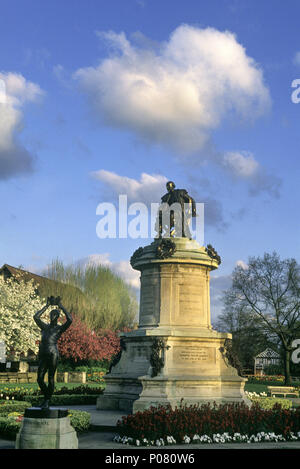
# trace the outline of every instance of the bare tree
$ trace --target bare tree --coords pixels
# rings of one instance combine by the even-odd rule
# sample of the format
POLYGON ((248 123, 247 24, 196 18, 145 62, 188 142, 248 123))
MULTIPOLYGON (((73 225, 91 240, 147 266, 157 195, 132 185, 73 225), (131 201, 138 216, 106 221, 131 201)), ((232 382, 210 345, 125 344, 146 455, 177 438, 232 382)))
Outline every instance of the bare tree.
POLYGON ((293 349, 292 344, 293 340, 300 337, 300 268, 295 259, 287 259, 281 260, 278 254, 274 252, 271 254, 265 253, 263 257, 250 257, 246 267, 237 266, 233 272, 231 289, 226 292, 226 301, 231 304, 233 309, 242 311, 250 316, 256 317, 258 321, 258 327, 265 329, 269 336, 277 337, 282 347, 284 354, 285 384, 289 385, 291 381, 290 372, 290 363, 291 353, 293 349))
POLYGON ((224 332, 232 333, 232 342, 231 346, 233 351, 238 357, 243 369, 243 372, 248 372, 254 368, 254 357, 260 352, 266 348, 276 346, 265 330, 261 321, 255 313, 250 313, 242 306, 235 301, 235 294, 230 290, 225 291, 223 296, 224 306, 222 311, 218 317, 217 321, 214 325, 215 329, 224 332))

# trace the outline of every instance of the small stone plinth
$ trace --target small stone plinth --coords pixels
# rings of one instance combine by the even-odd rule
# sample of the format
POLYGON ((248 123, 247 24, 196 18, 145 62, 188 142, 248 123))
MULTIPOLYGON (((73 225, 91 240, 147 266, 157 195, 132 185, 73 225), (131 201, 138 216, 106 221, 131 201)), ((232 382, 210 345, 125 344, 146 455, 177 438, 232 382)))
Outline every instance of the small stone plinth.
POLYGON ((20 431, 17 435, 15 449, 78 449, 78 441, 76 432, 70 423, 67 410, 53 408, 43 409, 35 407, 25 409, 24 417, 20 431))

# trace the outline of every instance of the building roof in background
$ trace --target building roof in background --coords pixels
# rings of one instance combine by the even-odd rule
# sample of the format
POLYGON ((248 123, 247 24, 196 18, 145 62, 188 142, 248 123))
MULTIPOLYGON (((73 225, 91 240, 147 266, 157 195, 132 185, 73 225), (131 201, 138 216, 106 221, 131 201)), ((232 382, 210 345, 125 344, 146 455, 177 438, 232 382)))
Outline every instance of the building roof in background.
POLYGON ((0 275, 4 276, 5 279, 10 278, 21 279, 25 281, 33 280, 37 286, 38 292, 47 290, 49 296, 52 294, 50 289, 53 289, 53 294, 59 294, 60 288, 63 284, 65 290, 67 288, 68 292, 71 293, 73 292, 80 296, 84 296, 83 292, 77 287, 72 285, 68 284, 52 279, 15 267, 8 264, 4 264, 0 269, 0 275))
POLYGON ((4 264, 0 269, 0 275, 4 275, 6 278, 15 277, 20 277, 25 280, 29 280, 33 279, 37 282, 44 281, 54 281, 49 279, 48 279, 37 274, 6 264, 4 264))
POLYGON ((280 357, 279 353, 269 348, 267 348, 262 352, 255 356, 257 357, 254 358, 280 358, 280 357))

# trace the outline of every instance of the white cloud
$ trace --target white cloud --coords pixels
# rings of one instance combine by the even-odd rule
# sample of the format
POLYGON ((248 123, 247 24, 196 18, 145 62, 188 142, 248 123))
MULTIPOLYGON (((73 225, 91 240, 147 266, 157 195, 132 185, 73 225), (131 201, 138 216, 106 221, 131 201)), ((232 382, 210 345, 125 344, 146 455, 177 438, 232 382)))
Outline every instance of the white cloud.
POLYGON ((240 267, 244 270, 247 270, 248 269, 248 265, 242 260, 238 260, 236 263, 237 268, 238 267, 240 267))
MULTIPOLYGON (((166 183, 169 179, 163 175, 142 173, 139 180, 104 170, 100 170, 92 173, 92 176, 102 182, 102 199, 105 198, 110 201, 116 201, 119 195, 126 194, 128 203, 140 202, 146 204, 149 208, 151 203, 160 203, 161 198, 166 192, 166 183)), ((204 203, 205 209, 205 224, 224 230, 227 226, 223 217, 223 211, 221 203, 216 199, 198 192, 199 181, 196 177, 195 183, 197 187, 192 188, 190 193, 198 203, 204 203)))
POLYGON ((2 84, 1 90, 0 113, 0 179, 6 179, 20 173, 27 172, 32 169, 32 157, 28 151, 20 144, 17 137, 23 126, 23 106, 28 102, 35 102, 40 98, 43 93, 39 86, 25 79, 22 75, 14 73, 2 73, 0 75, 0 80, 2 84), (5 93, 5 100, 3 98, 5 93))
POLYGON ((28 81, 20 74, 9 72, 7 73, 0 73, 0 79, 4 81, 7 95, 7 102, 13 106, 18 107, 22 105, 27 101, 36 101, 43 93, 40 87, 36 84, 32 82, 28 81))
POLYGON ((142 173, 139 180, 116 174, 116 173, 104 170, 100 170, 92 173, 92 176, 104 183, 109 189, 111 195, 117 196, 121 194, 126 194, 128 198, 128 202, 142 202, 144 203, 159 202, 162 194, 166 192, 166 183, 168 180, 165 176, 161 175, 142 173))
POLYGON ((268 172, 255 158, 251 152, 241 151, 232 151, 216 156, 214 162, 227 172, 232 177, 236 180, 247 182, 250 196, 257 196, 263 192, 268 194, 273 197, 279 197, 280 188, 282 182, 280 178, 268 172))
POLYGON ((243 118, 254 118, 263 114, 270 105, 269 93, 264 83, 262 71, 230 31, 221 32, 213 28, 202 29, 182 24, 171 35, 169 40, 156 49, 143 48, 135 46, 127 39, 124 33, 117 34, 111 31, 101 34, 110 47, 110 55, 98 65, 79 69, 74 75, 87 95, 94 110, 106 124, 131 131, 143 139, 158 144, 162 144, 179 152, 190 153, 197 152, 202 149, 213 131, 220 126, 225 117, 236 115, 243 118))
POLYGON ((231 172, 235 176, 239 178, 246 178, 244 179, 250 178, 256 175, 259 169, 259 164, 251 153, 244 153, 236 151, 237 152, 228 152, 224 154, 223 161, 223 166, 231 172))

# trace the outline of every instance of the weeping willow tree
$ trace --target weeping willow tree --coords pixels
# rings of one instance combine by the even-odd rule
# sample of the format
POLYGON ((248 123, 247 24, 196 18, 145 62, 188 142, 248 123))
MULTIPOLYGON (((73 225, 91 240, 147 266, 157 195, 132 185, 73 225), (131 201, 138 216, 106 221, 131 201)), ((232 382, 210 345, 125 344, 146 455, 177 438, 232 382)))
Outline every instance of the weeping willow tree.
MULTIPOLYGON (((121 278, 111 271, 108 267, 100 265, 89 265, 85 267, 74 265, 65 266, 60 260, 56 259, 51 263, 43 274, 48 278, 60 283, 60 287, 59 292, 54 292, 62 297, 64 305, 75 313, 91 328, 95 330, 102 329, 120 330, 126 327, 132 327, 138 310, 136 297, 133 291, 121 278), (75 287, 70 290, 70 286, 75 287)), ((47 292, 43 292, 45 297, 47 292)))

